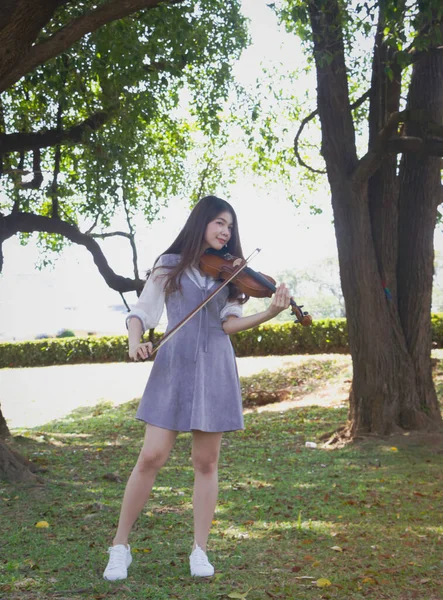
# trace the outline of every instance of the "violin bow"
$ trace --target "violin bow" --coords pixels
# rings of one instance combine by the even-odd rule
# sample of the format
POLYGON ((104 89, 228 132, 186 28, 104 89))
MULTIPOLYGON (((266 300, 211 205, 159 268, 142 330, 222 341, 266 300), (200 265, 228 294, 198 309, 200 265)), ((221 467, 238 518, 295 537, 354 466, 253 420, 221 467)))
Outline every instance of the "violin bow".
POLYGON ((153 346, 152 352, 150 353, 149 357, 153 356, 157 351, 195 315, 213 298, 240 273, 248 264, 261 250, 260 248, 256 248, 236 269, 228 278, 223 281, 223 283, 212 292, 190 313, 185 317, 173 328, 158 341, 153 346))

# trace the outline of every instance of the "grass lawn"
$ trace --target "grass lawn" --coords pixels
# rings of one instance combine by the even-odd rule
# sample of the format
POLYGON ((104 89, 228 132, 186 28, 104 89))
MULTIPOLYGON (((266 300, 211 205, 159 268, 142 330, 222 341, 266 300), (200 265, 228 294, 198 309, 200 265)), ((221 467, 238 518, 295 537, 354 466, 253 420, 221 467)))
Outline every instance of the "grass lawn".
MULTIPOLYGON (((170 459, 159 475, 153 495, 138 521, 131 540, 134 560, 126 582, 106 583, 101 576, 107 560, 106 551, 115 528, 125 482, 136 459, 143 435, 143 424, 134 420, 135 402, 115 407, 104 403, 92 409, 78 409, 70 417, 33 430, 17 431, 14 446, 43 468, 44 486, 0 485, 0 599, 173 599, 342 599, 443 600, 443 436, 408 434, 387 438, 364 438, 342 449, 305 448, 305 441, 318 441, 323 433, 332 431, 346 420, 345 407, 287 405, 288 398, 302 398, 327 380, 346 376, 343 356, 320 362, 310 356, 302 369, 292 367, 243 379, 244 396, 251 405, 268 393, 280 393, 284 410, 249 409, 245 417, 246 430, 224 436, 220 468, 220 495, 208 552, 217 572, 212 579, 194 579, 189 576, 188 558, 192 537, 192 467, 189 459, 191 435, 181 434, 170 459), (49 526, 36 527, 43 521, 49 526)), ((434 376, 440 396, 443 390, 443 356, 438 356, 434 376)))

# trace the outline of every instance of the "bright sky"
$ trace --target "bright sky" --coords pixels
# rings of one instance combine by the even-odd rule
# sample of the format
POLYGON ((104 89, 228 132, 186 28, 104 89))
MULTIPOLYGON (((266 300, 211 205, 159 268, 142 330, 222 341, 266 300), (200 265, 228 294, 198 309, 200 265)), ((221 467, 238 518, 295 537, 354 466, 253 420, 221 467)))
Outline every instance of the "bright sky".
MULTIPOLYGON (((31 338, 39 333, 54 334, 62 328, 99 332, 125 333, 124 314, 110 309, 111 305, 122 305, 119 294, 109 289, 99 274, 87 250, 77 247, 68 248, 58 260, 53 270, 35 271, 36 249, 34 242, 23 248, 14 238, 4 244, 5 265, 0 281, 0 340, 31 338)), ((301 269, 336 253, 335 238, 328 192, 309 200, 323 208, 323 215, 311 216, 307 207, 296 208, 288 202, 282 189, 269 186, 265 189, 254 188, 252 179, 243 178, 234 184, 225 198, 233 204, 238 216, 243 247, 246 256, 258 246, 263 250, 250 266, 270 275, 289 269, 301 269)), ((236 68, 237 76, 244 84, 253 83, 260 75, 262 62, 268 65, 280 62, 289 69, 295 69, 297 65, 288 63, 302 54, 297 39, 278 30, 276 19, 264 0, 243 0, 244 13, 251 19, 252 46, 245 52, 236 68)), ((150 267, 153 261, 177 235, 189 212, 183 199, 161 212, 162 219, 149 228, 138 227, 139 266, 142 271, 150 267)), ((121 275, 132 276, 130 246, 122 240, 113 238, 102 245, 112 268, 121 275)), ((134 294, 126 296, 129 303, 136 302, 134 294)))

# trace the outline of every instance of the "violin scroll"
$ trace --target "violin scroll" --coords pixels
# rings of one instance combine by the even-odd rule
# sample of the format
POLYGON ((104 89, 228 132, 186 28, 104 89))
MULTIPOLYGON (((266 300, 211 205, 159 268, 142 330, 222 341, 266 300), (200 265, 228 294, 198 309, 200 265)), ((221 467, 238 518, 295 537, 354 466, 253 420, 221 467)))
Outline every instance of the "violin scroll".
POLYGON ((296 304, 291 302, 292 308, 291 314, 297 317, 296 318, 295 323, 298 323, 305 327, 312 325, 312 318, 307 311, 302 311, 303 305, 300 306, 296 304))

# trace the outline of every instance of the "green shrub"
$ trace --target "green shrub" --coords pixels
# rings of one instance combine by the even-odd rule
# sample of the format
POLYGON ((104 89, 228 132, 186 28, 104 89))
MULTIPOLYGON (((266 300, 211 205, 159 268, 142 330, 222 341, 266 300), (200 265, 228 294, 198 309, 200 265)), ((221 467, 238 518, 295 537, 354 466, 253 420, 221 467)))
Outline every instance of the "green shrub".
POLYGON ((62 338, 71 337, 75 337, 75 333, 71 330, 67 329, 62 329, 57 333, 56 338, 62 338))
POLYGON ((27 367, 69 364, 117 362, 128 360, 127 353, 127 336, 111 336, 103 337, 65 338, 13 343, 0 343, 0 368, 9 367, 27 367))
MULTIPOLYGON (((291 323, 277 324, 266 324, 250 330, 241 332, 231 338, 237 356, 255 356, 328 353, 345 353, 349 352, 347 337, 347 324, 345 319, 327 319, 315 321, 310 327, 302 327, 291 323)), ((34 341, 7 343, 0 343, 0 368, 11 368, 88 363, 128 362, 127 345, 127 336, 118 336, 47 339, 34 341)), ((434 347, 443 347, 443 314, 432 314, 432 338, 434 347)), ((154 337, 154 341, 158 340, 162 334, 157 332, 154 337)))

